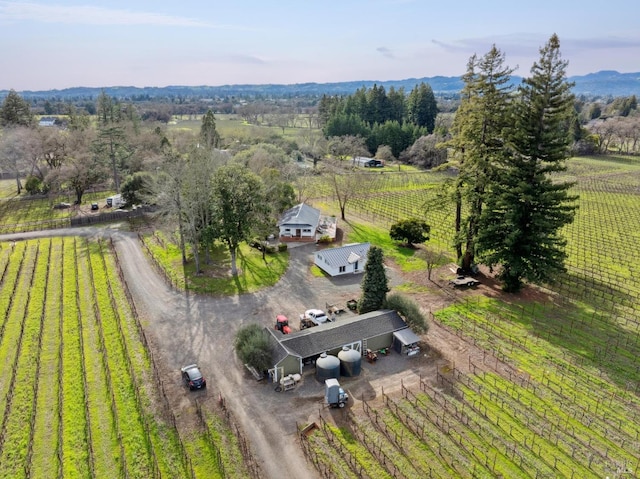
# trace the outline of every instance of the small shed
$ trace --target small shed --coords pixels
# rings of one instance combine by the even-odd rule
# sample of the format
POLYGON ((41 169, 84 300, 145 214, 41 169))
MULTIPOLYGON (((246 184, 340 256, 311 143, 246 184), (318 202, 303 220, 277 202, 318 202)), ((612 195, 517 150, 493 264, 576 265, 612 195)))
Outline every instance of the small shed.
POLYGON ((413 356, 417 355, 420 349, 418 345, 420 339, 410 328, 406 328, 393 333, 393 349, 397 352, 404 355, 413 356))
POLYGON ((38 123, 40 125, 38 126, 49 127, 55 126, 55 121, 57 120, 53 117, 41 117, 38 123))
POLYGON ((366 157, 354 157, 353 162, 356 166, 363 167, 369 167, 376 168, 384 166, 384 161, 378 159, 366 157))
POLYGON ((370 243, 356 243, 334 248, 325 249, 315 252, 314 257, 314 264, 331 276, 336 276, 346 274, 360 273, 364 271, 367 259, 367 255, 370 248, 370 243))
POLYGON ((276 334, 281 334, 268 328, 265 328, 269 335, 269 340, 272 353, 273 367, 268 372, 273 382, 277 383, 282 378, 290 374, 298 374, 302 373, 302 358, 300 355, 283 345, 276 334))
POLYGON ((318 227, 320 219, 320 210, 312 207, 304 203, 300 203, 287 211, 283 214, 278 224, 279 230, 279 237, 281 241, 286 242, 300 241, 301 242, 313 242, 316 238, 316 231, 318 227))

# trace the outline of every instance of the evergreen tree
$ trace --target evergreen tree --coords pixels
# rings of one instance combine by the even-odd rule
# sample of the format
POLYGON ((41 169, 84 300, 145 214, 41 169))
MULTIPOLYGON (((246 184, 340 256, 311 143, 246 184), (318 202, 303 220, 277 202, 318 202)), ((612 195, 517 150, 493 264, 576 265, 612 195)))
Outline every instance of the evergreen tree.
POLYGON ((490 266, 501 265, 499 277, 503 282, 503 290, 518 291, 525 280, 536 283, 549 281, 559 272, 564 270, 565 242, 560 233, 561 228, 573 220, 575 209, 574 202, 577 197, 568 195, 570 184, 552 181, 551 174, 565 170, 564 160, 568 158, 571 136, 569 119, 573 113, 573 96, 570 91, 572 85, 566 81, 566 61, 561 60, 559 38, 554 34, 540 52, 540 60, 531 68, 531 76, 524 80, 514 106, 514 128, 510 130, 507 156, 503 158, 483 211, 477 243, 483 259, 490 266))
POLYGON ((14 90, 10 90, 7 96, 6 96, 0 109, 0 126, 32 126, 33 122, 33 117, 28 103, 14 90))
POLYGON ((358 306, 358 312, 362 314, 379 309, 385 304, 386 294, 389 290, 388 281, 384 267, 383 260, 383 253, 381 248, 372 245, 368 253, 364 276, 362 283, 362 296, 359 301, 358 306))
POLYGON ((463 77, 464 85, 461 102, 452 126, 453 137, 449 144, 455 151, 460 171, 455 190, 456 212, 455 226, 456 232, 456 253, 463 269, 470 270, 475 260, 476 240, 487 187, 493 175, 494 164, 504 153, 504 133, 510 124, 508 111, 512 89, 510 81, 513 69, 504 65, 504 54, 494 46, 481 59, 475 55, 470 58, 466 73, 463 77), (467 204, 467 216, 462 218, 463 201, 467 204))
POLYGON ((135 119, 133 112, 129 109, 127 115, 123 110, 121 105, 114 99, 102 91, 97 100, 98 136, 94 144, 94 149, 96 153, 104 162, 108 163, 113 175, 114 190, 119 191, 120 187, 122 170, 126 170, 126 163, 134 153, 129 142, 128 133, 125 127, 127 118, 135 119))
MULTIPOLYGON (((368 101, 366 88, 363 87, 355 91, 353 95, 349 95, 342 103, 343 108, 342 112, 347 115, 353 115, 368 123, 369 121, 368 117, 369 113, 368 101)), ((339 113, 339 107, 337 107, 335 113, 339 113)))
POLYGON ((438 112, 437 103, 431 86, 423 82, 415 87, 410 93, 407 98, 407 111, 408 121, 414 124, 422 127, 426 127, 428 133, 433 133, 435 126, 435 120, 438 112))
POLYGON ((200 139, 204 146, 210 150, 214 148, 218 148, 220 144, 221 140, 220 135, 216 128, 215 116, 211 109, 208 109, 206 113, 202 119, 202 123, 200 131, 200 139))
POLYGON ((324 126, 323 131, 326 137, 336 137, 349 135, 356 136, 368 137, 370 133, 370 129, 366 123, 358 116, 354 114, 348 115, 344 113, 340 113, 331 117, 324 126))
POLYGON ((328 96, 324 93, 318 104, 318 118, 319 126, 322 127, 329 121, 329 119, 337 113, 338 106, 340 102, 339 98, 335 96, 328 96))
POLYGON ((389 105, 389 121, 396 121, 401 124, 405 118, 405 113, 406 109, 405 104, 405 92, 403 87, 397 90, 392 86, 388 90, 387 96, 389 105))
POLYGON ((388 120, 390 115, 390 107, 386 92, 383 86, 378 86, 375 84, 367 93, 367 115, 364 119, 370 125, 381 124, 388 120))

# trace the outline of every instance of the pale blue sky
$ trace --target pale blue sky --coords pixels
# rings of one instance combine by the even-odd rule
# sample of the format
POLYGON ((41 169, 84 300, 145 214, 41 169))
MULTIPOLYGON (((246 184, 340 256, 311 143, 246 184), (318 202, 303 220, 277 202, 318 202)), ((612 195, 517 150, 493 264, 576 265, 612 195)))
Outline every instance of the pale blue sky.
POLYGON ((394 80, 440 75, 461 75, 471 54, 484 54, 494 42, 505 53, 508 65, 520 67, 515 74, 527 75, 539 49, 554 31, 560 37, 563 57, 569 61, 569 75, 601 71, 640 72, 640 0, 534 0, 526 2, 495 0, 430 1, 426 0, 355 0, 293 1, 285 0, 207 1, 185 0, 30 0, 0 0, 0 89, 39 90, 84 86, 94 87, 126 85, 143 86, 333 82, 359 80, 394 80))

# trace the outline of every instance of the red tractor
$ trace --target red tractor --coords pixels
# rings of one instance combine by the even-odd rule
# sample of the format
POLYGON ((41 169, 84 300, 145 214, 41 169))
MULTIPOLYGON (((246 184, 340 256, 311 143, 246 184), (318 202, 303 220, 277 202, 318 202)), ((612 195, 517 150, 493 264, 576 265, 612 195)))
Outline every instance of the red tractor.
POLYGON ((291 333, 291 329, 289 326, 287 317, 283 315, 277 315, 276 320, 275 329, 280 331, 280 332, 284 334, 288 334, 291 333))

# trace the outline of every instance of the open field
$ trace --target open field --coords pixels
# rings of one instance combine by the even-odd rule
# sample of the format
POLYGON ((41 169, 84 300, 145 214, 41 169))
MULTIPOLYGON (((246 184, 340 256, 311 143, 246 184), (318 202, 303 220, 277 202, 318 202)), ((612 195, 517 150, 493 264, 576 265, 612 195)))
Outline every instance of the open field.
POLYGON ((132 477, 242 477, 244 473, 237 443, 229 439, 229 427, 219 420, 201 416, 202 428, 183 438, 176 428, 176 419, 163 400, 162 388, 136 314, 119 269, 119 261, 109 242, 98 242, 75 237, 0 243, 0 360, 0 477, 15 478, 132 477), (224 475, 225 468, 238 474, 224 475), (225 445, 224 455, 216 444, 225 445), (212 442, 209 437, 224 438, 212 442))
MULTIPOLYGON (((302 115, 297 115, 296 127, 288 126, 282 127, 275 125, 268 125, 266 120, 262 125, 251 124, 242 119, 239 115, 233 115, 216 114, 216 128, 223 140, 223 142, 230 143, 245 141, 251 139, 252 144, 261 138, 266 140, 279 137, 283 137, 288 140, 295 140, 302 130, 309 130, 306 118, 302 115)), ((198 135, 202 123, 201 116, 196 119, 176 118, 169 125, 168 130, 186 130, 198 135)))

